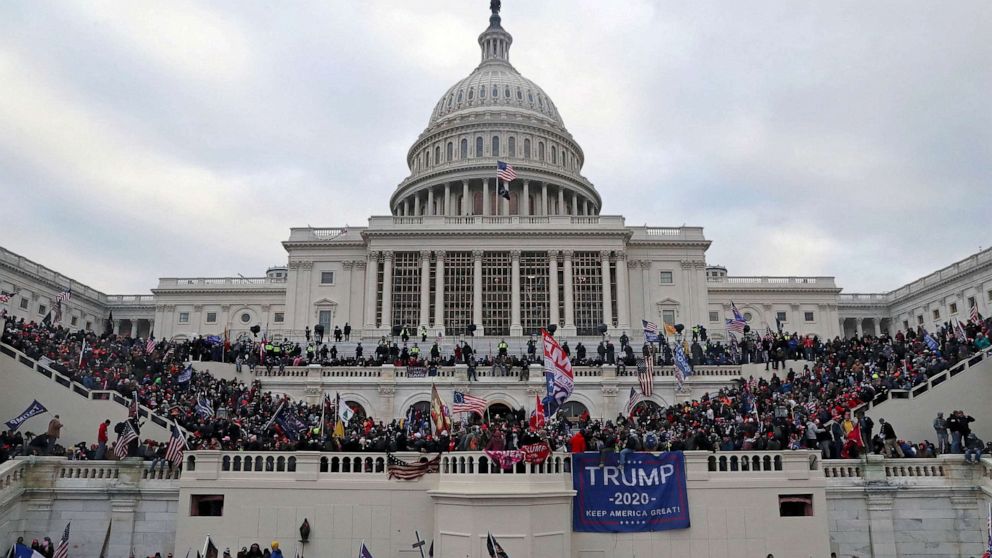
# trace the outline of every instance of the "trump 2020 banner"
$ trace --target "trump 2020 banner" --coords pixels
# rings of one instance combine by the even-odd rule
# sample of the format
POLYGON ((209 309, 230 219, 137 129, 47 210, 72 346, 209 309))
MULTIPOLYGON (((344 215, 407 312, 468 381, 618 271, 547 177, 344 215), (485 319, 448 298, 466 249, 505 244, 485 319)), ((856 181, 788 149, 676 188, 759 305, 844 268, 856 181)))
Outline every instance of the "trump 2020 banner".
POLYGON ((24 422, 33 417, 43 413, 48 412, 46 408, 35 399, 28 408, 22 413, 16 417, 5 423, 7 429, 14 433, 24 422))
POLYGON ((573 455, 573 487, 576 492, 573 504, 573 530, 584 532, 638 532, 688 528, 690 524, 687 497, 684 455, 680 452, 669 452, 656 455, 648 453, 630 453, 623 468, 617 462, 618 454, 608 454, 605 466, 600 468, 600 453, 587 452, 573 455))

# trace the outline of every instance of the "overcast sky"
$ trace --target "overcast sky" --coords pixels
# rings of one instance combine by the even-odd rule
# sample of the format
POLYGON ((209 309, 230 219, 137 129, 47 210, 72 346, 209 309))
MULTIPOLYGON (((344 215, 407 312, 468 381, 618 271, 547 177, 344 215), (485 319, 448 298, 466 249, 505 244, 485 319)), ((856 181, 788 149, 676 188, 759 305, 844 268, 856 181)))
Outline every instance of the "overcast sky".
MULTIPOLYGON (((159 277, 261 275, 269 265, 286 263, 282 242, 292 226, 363 226, 370 214, 386 214, 388 196, 408 172, 403 159, 442 93, 478 65, 477 35, 488 25, 486 0, 302 2, 83 1, 0 3, 0 245, 108 293, 147 293, 159 277)), ((834 275, 846 292, 889 290, 990 245, 992 147, 992 4, 986 0, 945 2, 779 1, 770 2, 506 1, 502 24, 514 37, 510 62, 549 93, 586 156, 585 174, 602 193, 605 214, 625 214, 628 225, 701 225, 712 242, 707 259, 737 275, 834 275)))

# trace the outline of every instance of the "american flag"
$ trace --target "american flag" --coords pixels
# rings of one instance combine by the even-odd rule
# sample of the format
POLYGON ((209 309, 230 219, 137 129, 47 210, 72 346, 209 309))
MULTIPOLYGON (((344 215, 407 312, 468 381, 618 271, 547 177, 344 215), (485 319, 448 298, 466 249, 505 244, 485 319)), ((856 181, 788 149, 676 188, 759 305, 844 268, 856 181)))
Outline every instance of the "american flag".
POLYGON ((150 354, 151 353, 155 350, 156 344, 155 340, 150 336, 149 336, 148 340, 147 340, 145 348, 145 352, 150 354))
POLYGON ((131 442, 138 439, 138 436, 134 429, 131 425, 130 421, 124 421, 124 428, 118 439, 114 452, 118 459, 125 459, 128 455, 128 447, 131 442))
POLYGON ((70 533, 70 522, 66 526, 61 540, 54 554, 54 558, 68 558, 68 541, 70 533))
POLYGON ((174 466, 178 465, 183 461, 184 452, 188 447, 185 437, 176 423, 174 422, 171 431, 171 436, 167 446, 165 457, 174 466))
POLYGON ((455 391, 453 398, 452 413, 478 413, 480 416, 484 414, 488 404, 486 399, 455 391))
POLYGON ((631 387, 628 401, 625 407, 625 413, 628 417, 632 415, 637 404, 642 401, 643 397, 636 392, 635 388, 631 387))
POLYGON ((0 292, 0 303, 5 303, 9 301, 16 293, 9 293, 1 291, 0 292))
POLYGON ((387 455, 387 462, 388 479, 397 478, 403 480, 413 480, 419 478, 428 473, 437 473, 440 469, 440 463, 441 455, 440 452, 437 456, 426 461, 422 461, 412 464, 399 459, 391 454, 387 455))
POLYGON ((71 299, 71 288, 67 288, 66 290, 56 296, 56 302, 59 303, 71 299))
POLYGON ((649 397, 653 394, 653 355, 650 355, 642 361, 638 360, 638 379, 640 384, 642 395, 649 397))
POLYGON ((954 329, 954 334, 958 341, 962 343, 967 343, 967 334, 965 330, 960 321, 956 321, 956 325, 954 329))
POLYGON ((732 300, 731 302, 732 310, 734 317, 735 320, 743 322, 747 322, 746 321, 744 317, 741 313, 736 306, 732 300))
POLYGON ((976 303, 975 305, 973 305, 970 311, 970 321, 977 323, 981 322, 981 316, 976 303))
POLYGON ((728 332, 735 333, 740 335, 744 335, 744 328, 747 322, 736 319, 726 319, 726 327, 728 332))
POLYGON ((497 161, 497 178, 506 182, 510 182, 516 179, 517 175, 512 165, 502 161, 497 161))

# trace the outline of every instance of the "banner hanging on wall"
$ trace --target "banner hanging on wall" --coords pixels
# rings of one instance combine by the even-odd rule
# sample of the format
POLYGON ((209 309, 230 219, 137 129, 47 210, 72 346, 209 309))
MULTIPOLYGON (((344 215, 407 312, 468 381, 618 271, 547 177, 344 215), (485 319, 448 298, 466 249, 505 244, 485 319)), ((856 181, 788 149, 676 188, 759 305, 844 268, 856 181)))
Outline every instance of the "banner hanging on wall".
POLYGON ((618 454, 610 454, 604 467, 599 467, 600 457, 598 451, 573 455, 573 487, 576 492, 573 504, 573 530, 584 532, 641 532, 688 528, 690 524, 687 496, 684 456, 682 452, 650 453, 630 453, 623 468, 618 465, 618 454))

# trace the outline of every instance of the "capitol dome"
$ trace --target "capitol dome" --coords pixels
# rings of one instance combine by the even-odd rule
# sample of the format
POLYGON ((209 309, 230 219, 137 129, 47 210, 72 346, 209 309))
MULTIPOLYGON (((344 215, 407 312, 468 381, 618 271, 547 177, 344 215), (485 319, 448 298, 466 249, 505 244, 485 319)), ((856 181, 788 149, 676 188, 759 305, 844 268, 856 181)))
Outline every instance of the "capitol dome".
POLYGON ((399 185, 390 200, 391 212, 399 216, 467 215, 592 215, 600 213, 601 199, 592 184, 580 174, 585 155, 567 130, 555 104, 542 88, 522 75, 510 63, 508 54, 514 38, 501 26, 498 3, 495 3, 487 27, 478 38, 482 61, 469 75, 449 88, 435 105, 426 128, 408 151, 407 162, 411 174, 399 185), (513 166, 517 178, 509 183, 509 200, 497 198, 501 186, 495 181, 497 160, 513 166))

